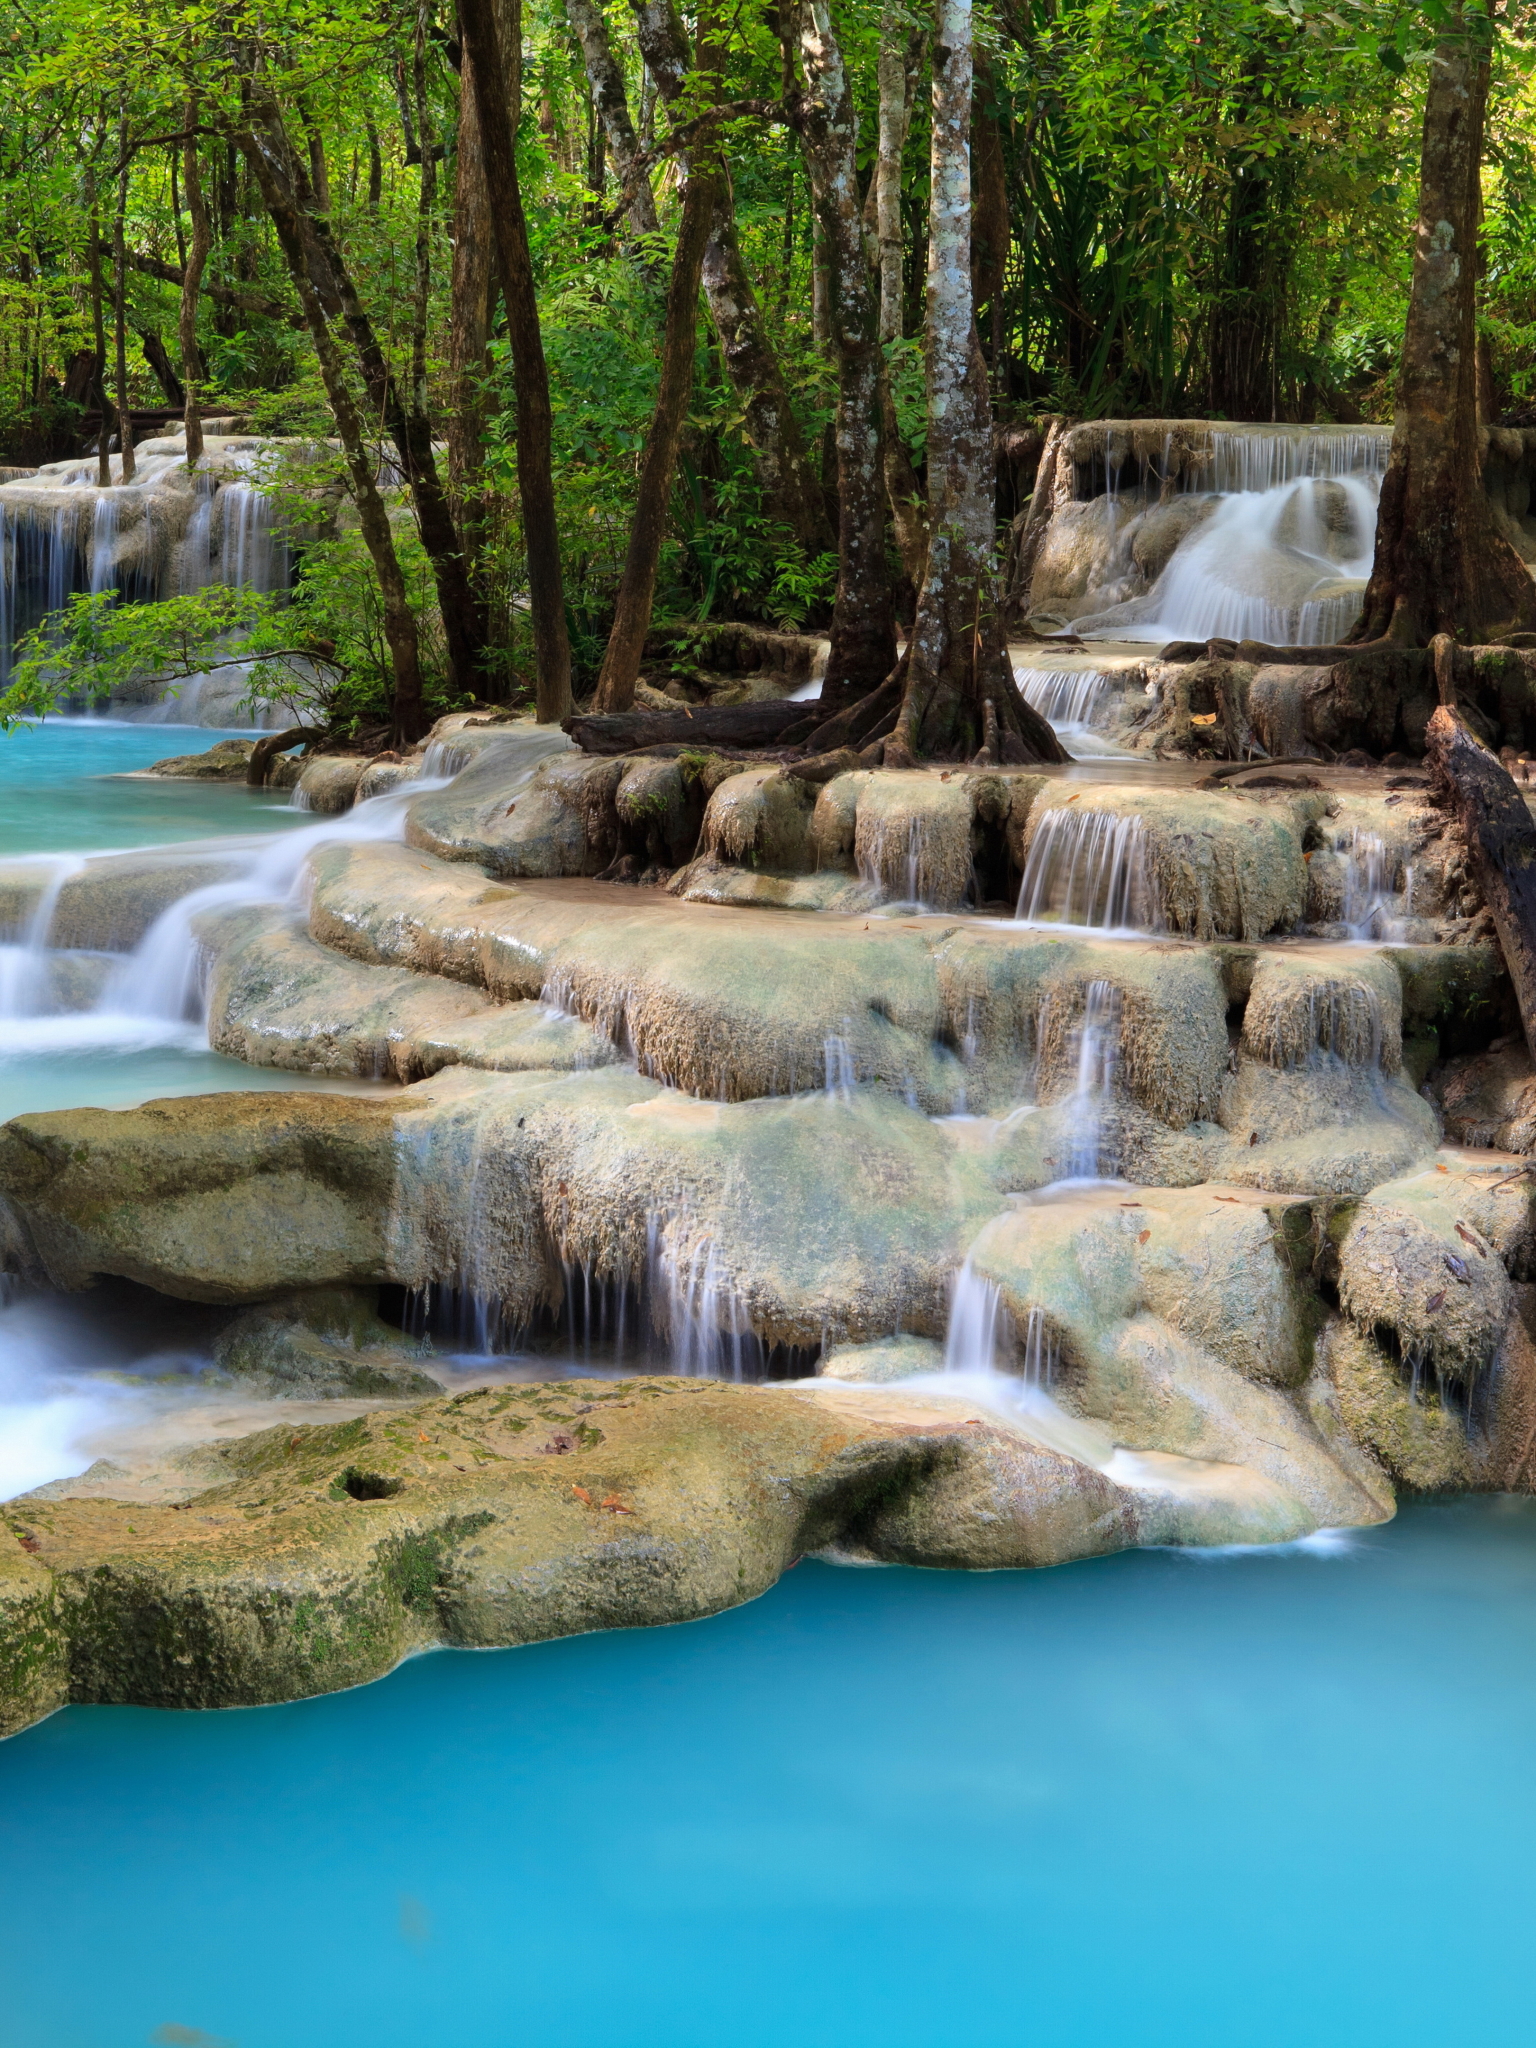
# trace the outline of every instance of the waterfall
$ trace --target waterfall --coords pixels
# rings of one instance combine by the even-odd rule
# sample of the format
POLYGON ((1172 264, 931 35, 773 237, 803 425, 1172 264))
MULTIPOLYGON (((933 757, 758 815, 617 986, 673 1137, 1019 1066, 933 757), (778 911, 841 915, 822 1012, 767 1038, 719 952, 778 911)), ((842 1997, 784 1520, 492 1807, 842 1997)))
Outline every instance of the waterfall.
POLYGON ((1026 701, 1046 719, 1073 759, 1116 757, 1127 751, 1105 737, 1098 728, 1101 719, 1113 703, 1112 676, 1095 668, 1060 671, 1014 668, 1015 679, 1026 701))
POLYGON ((999 1351, 1012 1348, 1012 1320, 1003 1304, 999 1286, 977 1274, 968 1254, 953 1282, 942 1369, 947 1373, 996 1372, 999 1368, 999 1351))
POLYGON ((89 589, 91 595, 98 595, 116 587, 114 556, 119 524, 119 500, 108 491, 97 496, 93 518, 89 589))
POLYGON ((929 877, 926 860, 928 820, 918 814, 906 819, 903 845, 903 820, 879 818, 858 862, 861 879, 882 892, 888 901, 899 876, 904 879, 904 893, 897 901, 901 906, 920 911, 928 909, 929 877))
POLYGON ((1075 1181, 1098 1180, 1113 1177, 1118 1164, 1113 1139, 1106 1139, 1105 1128, 1119 1066, 1121 1027, 1121 999, 1119 990, 1105 980, 1095 980, 1087 986, 1082 1020, 1072 1035, 1072 1049, 1075 1056, 1075 1086, 1066 1106, 1070 1117, 1070 1142, 1064 1178, 1075 1181))
POLYGON ((1188 464, 1179 481, 1183 491, 1230 493, 1264 492, 1295 481, 1346 478, 1358 475, 1379 481, 1385 474, 1391 446, 1391 429, 1276 426, 1217 426, 1210 430, 1208 459, 1188 464))
POLYGON ((1144 820, 1067 805, 1044 813, 1031 836, 1016 912, 1018 922, 1147 935, 1161 930, 1163 920, 1151 875, 1144 820))
POLYGON ((856 1082, 855 1066, 848 1039, 844 1035, 831 1034, 824 1040, 824 1056, 825 1072, 824 1093, 829 1102, 845 1104, 851 1102, 856 1082))
POLYGON ((1390 940, 1399 936, 1402 920, 1411 914, 1412 869, 1405 866, 1403 889, 1395 889, 1397 864, 1381 836, 1354 826, 1334 839, 1334 851, 1340 855, 1344 869, 1344 895, 1342 919, 1352 940, 1390 940))
POLYGON ((226 484, 218 495, 222 508, 221 572, 224 583, 267 593, 285 587, 288 580, 288 548, 274 533, 274 503, 268 495, 250 486, 234 482, 226 484))
POLYGON ((67 882, 85 866, 83 857, 67 856, 54 858, 37 904, 16 941, 0 944, 0 1024, 47 1015, 53 1007, 53 981, 48 944, 59 899, 67 882))
POLYGON ((686 1219, 651 1211, 647 1219, 648 1247, 647 1270, 654 1301, 664 1304, 671 1345, 671 1371, 683 1376, 744 1380, 749 1355, 755 1356, 757 1347, 744 1302, 726 1270, 712 1232, 691 1232, 686 1219))
POLYGON ((1049 1395, 1055 1381, 1059 1359, 1059 1345, 1041 1307, 1035 1306, 1029 1310, 1026 1326, 1023 1379, 1025 1387, 1049 1395))
POLYGON ((1105 552, 1097 570, 1098 586, 1082 591, 1071 628, 1083 634, 1153 642, 1221 637, 1285 644, 1323 644, 1338 640, 1353 622, 1372 563, 1377 504, 1390 446, 1390 430, 1232 426, 1202 429, 1172 491, 1156 492, 1154 463, 1147 466, 1153 484, 1120 499, 1118 466, 1105 468, 1108 487, 1098 511, 1074 507, 1105 552), (1147 588, 1142 559, 1161 567, 1147 588))

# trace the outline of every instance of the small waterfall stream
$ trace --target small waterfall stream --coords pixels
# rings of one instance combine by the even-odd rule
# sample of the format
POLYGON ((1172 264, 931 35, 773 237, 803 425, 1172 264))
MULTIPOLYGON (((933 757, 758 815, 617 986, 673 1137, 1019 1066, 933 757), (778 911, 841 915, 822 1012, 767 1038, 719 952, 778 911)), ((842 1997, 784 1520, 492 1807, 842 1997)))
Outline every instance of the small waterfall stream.
POLYGON ((1030 840, 1016 911, 1018 922, 1141 935, 1157 933, 1163 924, 1151 873, 1145 827, 1141 818, 1067 805, 1043 814, 1030 840))

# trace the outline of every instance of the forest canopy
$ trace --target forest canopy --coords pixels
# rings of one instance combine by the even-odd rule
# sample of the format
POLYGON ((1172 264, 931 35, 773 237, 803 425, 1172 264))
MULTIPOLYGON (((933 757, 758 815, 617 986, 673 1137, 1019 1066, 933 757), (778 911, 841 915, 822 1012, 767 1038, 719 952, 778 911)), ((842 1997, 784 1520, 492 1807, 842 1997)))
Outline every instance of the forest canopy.
MULTIPOLYGON (((305 630, 354 686, 357 717, 403 688, 406 628, 421 706, 533 693, 552 716, 576 693, 627 703, 639 657, 614 623, 825 625, 841 604, 827 703, 867 691, 919 597, 930 513, 925 297, 934 249, 933 148, 944 10, 845 0, 680 15, 664 0, 354 0, 223 6, 157 0, 7 0, 0 46, 0 457, 23 466, 70 456, 127 415, 142 435, 193 410, 284 439, 264 481, 293 505, 305 630), (859 403, 881 415, 873 496, 861 513, 845 425, 859 403), (890 594, 853 615, 876 553, 890 594), (493 88, 512 142, 499 171, 493 88), (349 516, 315 523, 327 493, 349 516)), ((990 418, 1033 450, 1046 415, 1389 420, 1409 285, 1425 76, 1451 9, 1353 0, 1004 0, 967 18, 968 271, 990 418)), ((1479 345, 1493 415, 1536 406, 1536 187, 1528 49, 1520 17, 1499 22, 1485 152, 1479 345)), ((1014 513, 1034 471, 1011 482, 1003 461, 997 514, 1014 513)))

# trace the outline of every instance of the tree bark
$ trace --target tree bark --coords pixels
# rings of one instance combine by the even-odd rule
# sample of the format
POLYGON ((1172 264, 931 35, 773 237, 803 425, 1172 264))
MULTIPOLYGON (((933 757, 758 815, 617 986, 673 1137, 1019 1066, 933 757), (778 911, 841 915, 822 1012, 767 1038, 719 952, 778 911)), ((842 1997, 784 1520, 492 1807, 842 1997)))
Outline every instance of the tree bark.
MULTIPOLYGON (((903 288, 903 249, 901 227, 901 190, 904 155, 911 117, 910 71, 919 37, 908 37, 903 12, 888 5, 882 19, 878 74, 879 103, 877 160, 874 182, 875 214, 879 256, 878 336, 882 353, 902 336, 903 288)), ((881 385, 884 478, 897 548, 906 579, 914 591, 920 586, 927 549, 927 525, 921 485, 898 427, 888 370, 883 367, 881 385)))
POLYGON ((1052 518, 1072 498, 1073 467, 1065 439, 1074 421, 1063 416, 1054 416, 1049 423, 1028 507, 1016 527, 1017 536, 1008 572, 1008 586, 1005 596, 1005 625, 1009 619, 1027 620, 1034 569, 1052 518))
POLYGON ((133 429, 128 397, 126 348, 127 342, 125 230, 129 175, 128 124, 126 104, 119 118, 120 167, 114 234, 114 303, 118 432, 120 452, 120 483, 127 484, 134 479, 136 468, 133 446, 133 429))
POLYGON ((1528 1047, 1536 1058, 1536 822, 1514 781, 1501 762, 1477 741, 1453 706, 1441 705, 1428 720, 1426 761, 1437 800, 1458 817, 1464 831, 1469 864, 1492 916, 1516 998, 1528 1047))
POLYGON ((629 113, 623 74, 613 54, 606 19, 595 0, 566 0, 568 17, 581 44, 588 82, 620 189, 633 194, 628 211, 630 233, 635 239, 655 235, 660 229, 649 175, 637 170, 639 145, 629 113))
POLYGON ((773 745, 788 728, 805 721, 806 704, 792 700, 766 700, 755 703, 719 707, 701 706, 672 713, 649 710, 580 714, 564 720, 564 728, 584 751, 611 756, 657 745, 726 745, 745 748, 773 745))
POLYGON ((432 563, 451 682, 465 693, 478 695, 486 633, 483 612, 470 587, 462 547, 434 457, 430 419, 414 402, 406 404, 325 214, 317 210, 277 105, 270 100, 259 118, 267 144, 263 159, 269 177, 286 185, 293 213, 305 241, 307 269, 326 313, 341 318, 350 337, 373 414, 389 432, 400 457, 424 549, 432 563))
POLYGON ((176 372, 176 368, 158 333, 152 329, 139 329, 138 336, 142 352, 149 367, 159 383, 169 406, 180 409, 186 406, 186 390, 176 372))
MULTIPOLYGON (((781 367, 741 250, 728 171, 722 168, 715 212, 704 251, 702 281, 728 377, 743 407, 743 426, 752 448, 767 510, 789 528, 808 558, 830 551, 836 544, 822 490, 791 403, 781 367)), ((674 106, 684 89, 689 61, 687 38, 671 0, 643 0, 636 10, 640 49, 663 102, 674 106)), ((574 6, 590 5, 592 0, 573 0, 574 6)))
POLYGON ((392 663, 392 723, 395 740, 409 745, 426 730, 417 626, 394 545, 386 508, 375 481, 363 423, 355 405, 321 297, 311 274, 313 243, 292 187, 287 161, 280 157, 274 162, 271 138, 261 131, 246 130, 237 139, 254 173, 273 224, 313 342, 349 475, 363 538, 379 581, 385 635, 392 663))
POLYGON ((1384 638, 1422 647, 1438 632, 1481 643, 1536 625, 1536 586, 1514 549, 1497 530, 1481 478, 1476 383, 1476 246, 1489 70, 1489 49, 1458 3, 1453 10, 1451 31, 1432 53, 1424 116, 1419 207, 1391 452, 1380 499, 1373 569, 1352 640, 1384 638))
POLYGON ((821 700, 829 709, 863 696, 895 667, 896 645, 891 585, 887 559, 878 305, 863 225, 856 157, 858 121, 828 0, 800 0, 800 58, 806 82, 800 117, 828 269, 831 329, 838 368, 836 436, 839 525, 839 574, 831 630, 831 646, 821 700))
POLYGON ((995 490, 990 398, 985 365, 975 327, 972 275, 972 203, 969 143, 973 79, 971 0, 938 0, 934 45, 927 312, 929 545, 927 565, 908 651, 902 704, 885 756, 888 765, 911 766, 924 754, 956 758, 1055 761, 1067 758, 1048 723, 1024 701, 1014 682, 1003 639, 994 568, 995 490))
POLYGON ((488 402, 486 356, 493 302, 490 210, 484 175, 472 59, 467 49, 461 54, 448 350, 449 395, 447 425, 449 490, 471 579, 475 580, 484 537, 485 509, 482 475, 488 402))
POLYGON ((197 311, 203 276, 212 242, 212 228, 202 186, 196 132, 198 103, 195 96, 188 100, 185 121, 186 132, 183 163, 183 180, 192 229, 192 241, 186 257, 179 317, 179 342, 185 391, 184 418, 186 461, 190 470, 201 459, 204 449, 199 388, 204 371, 197 340, 197 311))
MULTIPOLYGON (((552 414, 527 233, 515 158, 516 127, 509 100, 494 0, 459 0, 460 25, 471 62, 499 275, 506 310, 516 386, 518 475, 536 666, 536 716, 540 722, 559 722, 571 709, 571 666, 552 475, 552 414)), ((514 6, 512 28, 520 35, 519 14, 514 6)))
POLYGON ((698 304, 705 243, 712 223, 721 180, 718 147, 709 135, 689 151, 684 201, 668 294, 659 391, 642 458, 638 489, 614 619, 596 689, 594 704, 604 712, 626 711, 633 701, 646 632, 650 624, 656 581, 679 445, 693 381, 698 304))
POLYGON ((99 229, 94 172, 88 172, 88 204, 90 211, 90 232, 88 240, 89 287, 93 325, 95 366, 94 383, 100 406, 100 419, 97 440, 97 483, 102 489, 110 485, 109 436, 110 401, 107 396, 105 380, 106 351, 105 347, 104 294, 101 264, 102 240, 99 229))

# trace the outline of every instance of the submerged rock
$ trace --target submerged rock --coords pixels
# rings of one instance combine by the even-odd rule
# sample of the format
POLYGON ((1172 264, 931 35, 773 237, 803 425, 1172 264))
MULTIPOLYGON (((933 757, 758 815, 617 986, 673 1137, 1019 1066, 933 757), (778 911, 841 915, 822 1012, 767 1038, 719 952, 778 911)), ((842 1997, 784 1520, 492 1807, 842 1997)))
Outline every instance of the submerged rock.
POLYGON ((144 772, 151 775, 181 779, 203 779, 243 783, 255 742, 241 739, 229 739, 218 743, 206 752, 168 757, 154 763, 144 772))
POLYGON ((441 1393, 443 1384, 422 1368, 423 1348, 405 1343, 400 1331, 380 1321, 371 1290, 325 1288, 307 1290, 242 1313, 221 1332, 214 1345, 214 1362, 224 1372, 282 1395, 395 1397, 406 1399, 441 1393))

